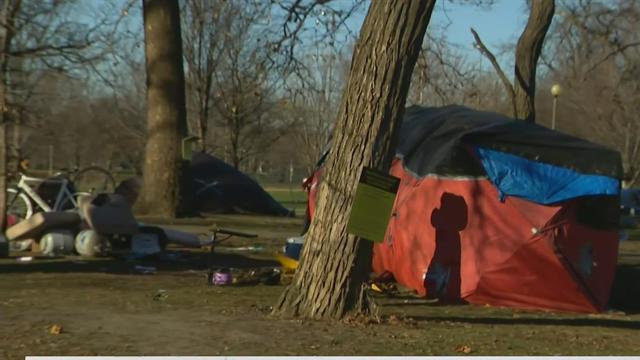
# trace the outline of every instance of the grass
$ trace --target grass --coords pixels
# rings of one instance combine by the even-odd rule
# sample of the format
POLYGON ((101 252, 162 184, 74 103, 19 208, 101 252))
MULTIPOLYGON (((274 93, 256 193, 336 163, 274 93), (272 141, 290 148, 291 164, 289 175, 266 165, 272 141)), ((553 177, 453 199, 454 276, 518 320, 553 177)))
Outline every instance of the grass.
POLYGON ((286 208, 295 210, 296 215, 300 216, 304 214, 306 208, 307 198, 307 194, 302 189, 296 188, 289 188, 282 186, 270 186, 264 189, 276 200, 282 204, 286 208))
MULTIPOLYGON (((637 355, 640 351, 640 241, 626 241, 621 244, 619 266, 612 302, 615 311, 593 315, 518 310, 467 305, 441 306, 407 294, 400 296, 375 295, 385 320, 380 324, 292 320, 269 316, 284 287, 263 285, 216 287, 206 285, 206 270, 209 265, 251 269, 277 266, 269 254, 281 247, 286 237, 295 235, 299 230, 301 219, 290 219, 248 216, 218 215, 207 219, 184 219, 165 225, 192 232, 207 232, 212 224, 260 234, 257 239, 232 239, 219 247, 210 259, 204 252, 172 249, 189 260, 168 262, 150 261, 129 261, 108 258, 86 259, 72 257, 36 260, 21 264, 14 259, 0 259, 0 359, 21 359, 26 355, 352 355, 526 355, 637 355), (152 275, 141 275, 134 270, 136 265, 154 266, 158 271, 152 275), (259 245, 267 249, 262 252, 234 251, 234 247, 259 245), (50 334, 49 329, 53 324, 63 326, 61 335, 50 334)), ((161 219, 144 219, 157 222, 161 219)))
POLYGON ((640 229, 627 229, 625 230, 628 234, 629 240, 633 241, 637 241, 640 240, 640 229))

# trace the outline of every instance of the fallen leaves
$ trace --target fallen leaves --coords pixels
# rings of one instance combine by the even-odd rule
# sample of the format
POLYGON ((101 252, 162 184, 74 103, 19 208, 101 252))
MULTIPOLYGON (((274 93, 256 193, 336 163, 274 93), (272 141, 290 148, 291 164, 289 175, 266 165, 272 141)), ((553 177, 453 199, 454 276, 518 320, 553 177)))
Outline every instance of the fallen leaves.
POLYGON ((471 347, 467 345, 458 345, 455 350, 457 352, 466 354, 470 354, 472 351, 471 347))
POLYGON ((411 317, 404 316, 400 316, 392 314, 385 318, 383 318, 384 322, 391 325, 402 326, 406 326, 413 327, 417 326, 417 321, 411 317))
POLYGON ((166 290, 161 290, 158 290, 152 299, 155 301, 163 301, 167 299, 168 298, 168 294, 166 290))
POLYGON ((49 333, 53 335, 58 335, 62 333, 62 327, 61 325, 53 324, 49 329, 49 333))

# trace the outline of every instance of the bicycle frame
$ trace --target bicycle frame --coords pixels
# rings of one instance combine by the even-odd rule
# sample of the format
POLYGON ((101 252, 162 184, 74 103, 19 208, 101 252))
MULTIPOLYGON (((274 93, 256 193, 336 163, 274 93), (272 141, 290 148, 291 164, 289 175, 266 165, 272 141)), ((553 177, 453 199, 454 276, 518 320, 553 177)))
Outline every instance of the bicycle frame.
POLYGON ((73 195, 69 190, 68 185, 71 182, 67 179, 43 179, 22 175, 17 185, 18 192, 23 192, 28 195, 30 199, 34 201, 40 208, 46 212, 56 211, 60 211, 64 200, 70 200, 73 206, 77 208, 77 203, 73 195), (51 207, 37 194, 29 184, 41 183, 46 181, 61 183, 61 187, 58 193, 53 207, 51 207))

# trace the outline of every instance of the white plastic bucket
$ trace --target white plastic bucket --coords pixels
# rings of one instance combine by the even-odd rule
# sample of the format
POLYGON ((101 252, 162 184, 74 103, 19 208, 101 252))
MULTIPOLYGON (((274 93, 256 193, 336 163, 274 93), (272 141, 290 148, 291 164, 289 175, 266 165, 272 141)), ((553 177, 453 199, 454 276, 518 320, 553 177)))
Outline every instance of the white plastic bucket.
POLYGON ((40 241, 40 248, 42 253, 46 255, 58 255, 71 254, 74 249, 74 245, 75 241, 73 232, 66 230, 56 230, 48 233, 43 236, 40 241))
POLYGON ((27 251, 32 248, 31 247, 33 242, 33 240, 29 239, 28 240, 24 240, 14 241, 9 242, 9 247, 11 251, 20 252, 27 251))
POLYGON ((92 257, 104 255, 108 252, 109 248, 109 244, 108 240, 103 237, 95 231, 91 229, 86 230, 81 230, 75 238, 75 248, 76 252, 82 256, 92 257))

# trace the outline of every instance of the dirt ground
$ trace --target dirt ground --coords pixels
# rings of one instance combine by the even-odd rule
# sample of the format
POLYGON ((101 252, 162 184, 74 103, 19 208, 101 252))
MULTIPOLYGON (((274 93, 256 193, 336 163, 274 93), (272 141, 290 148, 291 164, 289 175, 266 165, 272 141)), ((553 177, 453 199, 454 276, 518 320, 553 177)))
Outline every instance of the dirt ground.
MULTIPOLYGON (((205 253, 171 249, 177 258, 167 261, 128 261, 121 259, 99 259, 90 261, 76 257, 53 259, 38 259, 22 264, 14 258, 0 260, 0 359, 21 359, 26 355, 465 355, 636 355, 640 354, 640 241, 622 242, 619 271, 612 299, 613 311, 596 315, 582 315, 524 311, 478 306, 441 306, 410 296, 376 297, 384 315, 382 324, 290 320, 271 317, 270 311, 282 290, 282 286, 256 285, 217 287, 206 285, 208 259, 205 253), (157 267, 157 273, 144 275, 135 271, 135 265, 149 265, 157 267), (51 334, 53 325, 61 326, 61 334, 51 334)), ((260 235, 258 239, 229 241, 225 248, 219 248, 210 260, 216 267, 255 268, 272 268, 278 265, 268 255, 283 244, 283 239, 296 234, 299 228, 299 220, 229 216, 206 220, 183 221, 172 227, 205 233, 213 222, 223 226, 255 232, 260 235), (260 252, 232 251, 245 246, 263 247, 260 252)))

